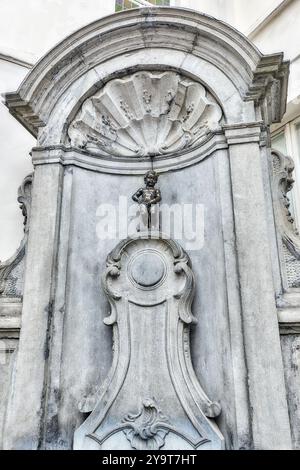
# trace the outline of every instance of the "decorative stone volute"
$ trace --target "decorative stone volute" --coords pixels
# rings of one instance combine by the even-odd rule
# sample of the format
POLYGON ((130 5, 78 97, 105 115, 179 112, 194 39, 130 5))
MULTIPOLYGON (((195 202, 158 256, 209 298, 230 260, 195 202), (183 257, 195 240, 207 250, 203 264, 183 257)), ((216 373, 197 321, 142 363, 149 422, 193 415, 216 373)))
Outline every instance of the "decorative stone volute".
POLYGON ((183 149, 198 146, 211 131, 219 129, 222 112, 220 107, 202 85, 174 72, 155 72, 141 71, 123 78, 111 80, 97 93, 85 101, 76 117, 70 125, 68 133, 71 140, 71 146, 83 148, 93 153, 108 154, 116 156, 135 157, 152 156, 164 154, 173 154, 183 149))
POLYGON ((295 165, 293 159, 289 156, 283 154, 276 150, 272 150, 273 176, 273 185, 274 209, 277 231, 280 241, 279 245, 282 252, 282 261, 281 266, 283 277, 285 284, 285 289, 292 288, 299 288, 300 284, 300 238, 298 228, 296 225, 292 212, 289 194, 292 189, 295 182, 293 175, 295 165))
POLYGON ((300 237, 292 215, 290 209, 290 202, 288 194, 292 189, 295 181, 293 179, 294 163, 292 158, 283 154, 278 151, 272 150, 273 168, 274 173, 273 180, 275 199, 274 203, 277 226, 278 230, 282 237, 283 242, 292 254, 298 259, 300 259, 300 237))

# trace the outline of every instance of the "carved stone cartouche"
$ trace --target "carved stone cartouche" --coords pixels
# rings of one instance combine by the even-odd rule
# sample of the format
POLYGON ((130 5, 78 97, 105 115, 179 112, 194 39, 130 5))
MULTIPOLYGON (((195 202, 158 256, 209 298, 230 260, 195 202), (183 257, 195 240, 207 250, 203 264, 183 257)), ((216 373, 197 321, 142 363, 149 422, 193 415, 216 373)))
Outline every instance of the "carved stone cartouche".
POLYGON ((106 269, 103 275, 103 287, 111 306, 111 312, 105 323, 113 326, 114 340, 114 355, 112 367, 105 382, 93 397, 89 397, 81 406, 82 411, 91 413, 84 423, 75 431, 74 449, 179 449, 219 449, 223 447, 223 438, 213 420, 221 411, 220 405, 209 400, 198 382, 191 362, 189 336, 190 325, 197 322, 191 311, 194 289, 194 277, 188 257, 181 247, 173 241, 157 237, 147 238, 139 237, 122 241, 108 256, 106 269))

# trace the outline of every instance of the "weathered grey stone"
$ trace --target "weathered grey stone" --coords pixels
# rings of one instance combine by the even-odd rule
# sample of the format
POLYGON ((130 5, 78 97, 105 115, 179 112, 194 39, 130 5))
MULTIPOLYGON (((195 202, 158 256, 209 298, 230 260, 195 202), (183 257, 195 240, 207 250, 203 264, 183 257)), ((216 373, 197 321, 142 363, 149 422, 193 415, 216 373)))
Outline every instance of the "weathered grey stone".
POLYGON ((18 191, 18 201, 24 217, 24 236, 18 249, 12 257, 4 263, 0 263, 0 301, 5 298, 9 297, 21 299, 23 294, 25 253, 26 253, 26 249, 29 227, 31 200, 31 190, 33 175, 29 174, 24 180, 18 191))
MULTIPOLYGON (((271 191, 272 169, 270 163, 269 124, 280 120, 285 109, 288 66, 280 53, 264 57, 247 39, 229 26, 210 17, 182 9, 168 8, 145 8, 107 17, 74 33, 46 55, 32 70, 17 92, 6 94, 7 105, 18 120, 37 137, 37 145, 31 153, 35 170, 23 292, 22 325, 18 352, 14 367, 14 385, 2 400, 2 410, 6 409, 3 445, 5 449, 72 449, 75 434, 75 447, 91 448, 90 432, 95 434, 95 447, 176 448, 183 445, 171 433, 184 421, 182 432, 193 435, 192 446, 197 447, 197 426, 201 424, 213 447, 231 449, 288 449, 297 444, 296 417, 291 427, 289 417, 297 400, 297 373, 289 374, 287 367, 292 346, 290 339, 284 339, 283 364, 279 333, 297 333, 300 304, 299 297, 285 281, 280 243, 282 236, 278 220, 278 189, 271 191), (173 235, 189 254, 195 279, 194 315, 199 324, 192 330, 191 354, 195 375, 191 366, 188 348, 176 342, 175 324, 165 325, 162 304, 150 302, 153 316, 144 313, 151 294, 166 300, 169 291, 162 286, 173 275, 169 293, 173 300, 171 312, 179 310, 181 287, 176 274, 171 270, 172 258, 160 243, 158 253, 134 258, 138 246, 132 245, 133 262, 128 272, 124 268, 131 258, 122 260, 119 279, 111 280, 108 288, 115 334, 113 355, 110 329, 101 321, 108 315, 109 305, 99 283, 108 253, 115 248, 118 240, 127 238, 127 215, 119 199, 120 195, 130 204, 132 195, 141 184, 141 175, 153 167, 160 175, 159 184, 165 205, 197 204, 204 208, 204 242, 194 250, 189 241, 173 235), (125 303, 127 288, 140 294, 133 307, 132 358, 127 351, 119 358, 118 347, 126 348, 125 303), (116 239, 98 236, 104 225, 97 209, 108 202, 112 216, 119 210, 120 218, 116 239), (170 357, 179 351, 182 365, 174 372, 163 367, 152 397, 151 377, 155 377, 158 351, 170 357), (151 439, 141 441, 141 422, 148 413, 160 423, 151 439), (174 108, 166 109, 165 92, 169 84, 174 92, 174 108), (207 395, 221 406, 221 414, 207 412, 207 395), (117 430, 121 420, 123 428, 106 440, 101 439, 109 427, 117 430), (113 284, 120 287, 122 300, 112 299, 113 284), (121 378, 122 372, 130 378, 126 397, 121 378), (161 106, 153 105, 154 91, 162 96, 161 106), (124 370, 124 360, 132 361, 135 372, 124 370), (175 342, 164 346, 166 331, 175 342), (161 126, 164 119, 171 132, 163 134, 161 126), (81 410, 92 413, 86 421, 78 406, 81 402, 81 410), (139 82, 142 76, 147 81, 150 91, 139 82), (172 123, 170 117, 176 106, 178 114, 172 123), (101 415, 105 406, 109 407, 107 417, 101 415), (176 403, 175 392, 184 399, 176 403), (197 124, 203 129, 197 137, 197 124)), ((6 305, 4 312, 10 310, 13 321, 16 305, 6 305)), ((161 205, 161 225, 165 228, 166 219, 161 205)), ((178 322, 179 334, 186 323, 186 318, 178 322)), ((152 241, 144 241, 143 249, 150 249, 152 241)), ((291 239, 292 249, 298 243, 296 235, 291 239)), ((187 295, 184 302, 190 307, 191 296, 187 295)))
POLYGON ((218 416, 222 410, 219 405, 210 401, 203 391, 195 376, 191 362, 189 340, 189 325, 196 321, 191 312, 191 305, 194 293, 194 277, 188 256, 176 242, 152 236, 151 238, 135 238, 122 241, 109 255, 103 277, 103 287, 111 305, 111 315, 103 321, 108 325, 114 325, 114 358, 112 367, 106 380, 98 392, 91 397, 87 397, 81 407, 84 412, 92 411, 91 415, 75 433, 74 449, 100 448, 105 449, 120 449, 157 450, 162 447, 169 450, 176 449, 223 449, 223 438, 214 423, 205 417, 212 418, 218 416), (146 270, 138 263, 142 261, 147 264, 146 270), (155 271, 158 264, 160 269, 155 271))
POLYGON ((186 78, 174 72, 153 72, 141 71, 129 76, 109 81, 100 91, 84 102, 80 111, 70 125, 68 130, 71 146, 83 148, 94 154, 131 157, 150 156, 176 154, 187 148, 198 147, 209 133, 214 130, 220 130, 219 122, 222 117, 222 110, 201 84, 186 78))

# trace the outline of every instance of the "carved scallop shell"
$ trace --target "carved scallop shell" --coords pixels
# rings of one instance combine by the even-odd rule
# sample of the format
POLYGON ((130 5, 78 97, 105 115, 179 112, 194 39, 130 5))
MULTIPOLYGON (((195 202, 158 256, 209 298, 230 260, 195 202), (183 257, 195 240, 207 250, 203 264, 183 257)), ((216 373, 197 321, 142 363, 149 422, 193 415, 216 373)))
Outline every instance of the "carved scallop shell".
POLYGON ((173 154, 186 148, 198 146, 208 133, 219 128, 219 123, 222 117, 221 108, 201 84, 173 72, 163 72, 165 73, 142 71, 120 79, 114 79, 109 82, 97 93, 85 101, 77 115, 69 127, 68 132, 72 146, 79 147, 100 155, 109 155, 127 157, 138 157, 173 154))

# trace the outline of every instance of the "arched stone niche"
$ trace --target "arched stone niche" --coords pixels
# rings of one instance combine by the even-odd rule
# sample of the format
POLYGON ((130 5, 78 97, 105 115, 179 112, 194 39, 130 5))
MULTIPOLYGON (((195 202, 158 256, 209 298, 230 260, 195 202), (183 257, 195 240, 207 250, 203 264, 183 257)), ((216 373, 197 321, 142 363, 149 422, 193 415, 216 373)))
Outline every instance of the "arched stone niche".
POLYGON ((4 448, 72 448, 74 432, 85 420, 78 406, 83 397, 93 396, 107 375, 111 362, 111 333, 102 321, 107 314, 108 305, 99 280, 108 254, 115 246, 117 240, 99 239, 99 205, 108 203, 122 214, 119 195, 129 203, 133 193, 141 184, 141 176, 153 165, 160 175, 159 185, 166 204, 198 204, 204 207, 204 245, 195 249, 188 249, 195 277, 195 298, 192 310, 199 323, 193 327, 192 358, 198 380, 212 401, 220 403, 222 412, 215 420, 225 440, 226 448, 265 449, 290 448, 291 442, 276 313, 270 243, 276 237, 268 223, 273 216, 268 180, 269 124, 280 121, 285 109, 288 67, 281 54, 263 56, 248 39, 229 26, 213 18, 189 10, 170 8, 142 8, 106 17, 87 26, 65 39, 44 57, 27 76, 17 92, 5 95, 10 112, 38 139, 31 153, 35 167, 23 302, 21 338, 16 367, 14 393, 8 408, 4 448))

